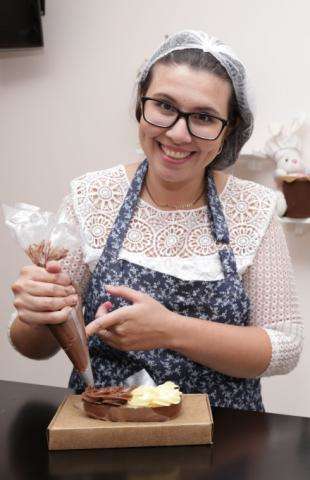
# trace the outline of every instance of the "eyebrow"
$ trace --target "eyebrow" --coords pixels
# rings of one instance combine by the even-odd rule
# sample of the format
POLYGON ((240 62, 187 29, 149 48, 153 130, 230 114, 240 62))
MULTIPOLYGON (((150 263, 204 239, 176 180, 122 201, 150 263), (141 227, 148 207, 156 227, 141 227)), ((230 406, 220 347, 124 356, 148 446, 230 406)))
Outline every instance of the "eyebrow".
MULTIPOLYGON (((193 108, 193 113, 196 112, 207 112, 219 116, 221 115, 219 111, 218 111, 213 107, 209 105, 208 106, 193 108)), ((155 98, 167 100, 178 106, 178 102, 172 97, 169 95, 165 93, 158 92, 153 95, 151 95, 155 98)))

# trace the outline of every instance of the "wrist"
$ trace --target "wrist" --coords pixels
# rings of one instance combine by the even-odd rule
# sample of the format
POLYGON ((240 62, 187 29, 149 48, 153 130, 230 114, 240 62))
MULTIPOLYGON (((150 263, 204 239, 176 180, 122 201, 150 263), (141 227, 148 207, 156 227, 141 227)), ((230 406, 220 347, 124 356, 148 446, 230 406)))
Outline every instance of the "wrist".
POLYGON ((185 326, 188 320, 187 317, 172 311, 168 311, 168 315, 166 323, 167 327, 166 330, 166 340, 164 348, 170 349, 176 351, 180 349, 182 344, 182 339, 184 336, 184 332, 185 326))

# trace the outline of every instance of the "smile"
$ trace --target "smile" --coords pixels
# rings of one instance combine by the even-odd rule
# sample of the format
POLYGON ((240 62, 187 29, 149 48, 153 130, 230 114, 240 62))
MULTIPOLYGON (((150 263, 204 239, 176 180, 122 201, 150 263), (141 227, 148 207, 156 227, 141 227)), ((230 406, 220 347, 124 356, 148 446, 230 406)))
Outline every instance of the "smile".
POLYGON ((159 142, 160 147, 164 153, 166 155, 170 157, 170 158, 179 159, 184 159, 188 157, 194 153, 195 152, 189 151, 179 151, 173 150, 166 146, 160 143, 159 142))

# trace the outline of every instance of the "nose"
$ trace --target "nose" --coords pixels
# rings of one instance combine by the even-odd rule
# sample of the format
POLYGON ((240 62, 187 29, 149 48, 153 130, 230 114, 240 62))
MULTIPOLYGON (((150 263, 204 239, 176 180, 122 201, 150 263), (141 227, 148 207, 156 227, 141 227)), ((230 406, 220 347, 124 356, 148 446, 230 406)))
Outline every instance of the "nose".
POLYGON ((189 143, 192 141, 192 137, 188 129, 187 124, 185 118, 179 118, 177 122, 170 128, 166 130, 166 136, 170 138, 175 143, 189 143))

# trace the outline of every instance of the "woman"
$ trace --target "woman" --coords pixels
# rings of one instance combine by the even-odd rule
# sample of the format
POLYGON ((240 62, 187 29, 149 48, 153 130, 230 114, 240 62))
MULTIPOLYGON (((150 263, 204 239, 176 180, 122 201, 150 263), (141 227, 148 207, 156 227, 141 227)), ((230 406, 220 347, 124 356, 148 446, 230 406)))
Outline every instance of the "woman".
MULTIPOLYGON (((212 405, 263 411, 260 384, 260 376, 288 372, 297 364, 302 344, 302 328, 297 309, 290 263, 284 237, 275 218, 275 197, 272 191, 262 186, 227 175, 221 170, 235 162, 241 148, 253 131, 253 116, 248 102, 245 69, 229 47, 201 32, 185 31, 169 37, 145 64, 139 76, 136 109, 140 142, 147 159, 139 163, 87 174, 73 181, 70 194, 63 207, 63 216, 78 222, 87 241, 79 255, 63 264, 52 262, 44 269, 33 266, 25 267, 12 288, 18 315, 11 328, 11 340, 18 350, 29 357, 42 358, 54 354, 58 348, 44 324, 62 322, 69 307, 77 302, 69 277, 84 290, 85 322, 96 385, 151 383, 161 383, 168 379, 176 382, 183 392, 208 392, 212 405)), ((70 387, 81 393, 84 386, 77 372, 72 372, 70 387)))

